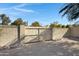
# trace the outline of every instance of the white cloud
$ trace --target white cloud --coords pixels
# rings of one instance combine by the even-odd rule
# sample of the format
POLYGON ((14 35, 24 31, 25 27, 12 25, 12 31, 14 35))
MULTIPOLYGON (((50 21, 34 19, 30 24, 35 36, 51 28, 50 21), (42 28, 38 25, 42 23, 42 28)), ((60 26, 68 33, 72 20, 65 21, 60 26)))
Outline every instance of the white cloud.
POLYGON ((33 13, 34 11, 35 10, 31 10, 20 8, 25 6, 29 4, 21 4, 13 7, 12 6, 13 9, 18 11, 19 12, 23 12, 28 13, 26 12, 33 13))
POLYGON ((17 10, 19 13, 19 11, 22 12, 32 12, 33 14, 34 10, 30 10, 21 8, 19 7, 23 7, 29 4, 19 4, 19 5, 8 8, 1 8, 0 11, 4 11, 11 10, 17 10))
POLYGON ((10 17, 12 21, 15 19, 20 17, 19 14, 26 16, 25 15, 25 14, 30 13, 37 13, 35 11, 30 9, 31 10, 21 8, 19 7, 23 7, 27 4, 18 4, 20 5, 9 7, 11 8, 0 8, 0 14, 5 14, 10 17))
POLYGON ((7 8, 0 8, 0 10, 9 10, 14 8, 18 8, 26 6, 28 4, 20 4, 18 5, 7 8))
POLYGON ((13 9, 18 11, 28 13, 26 12, 32 13, 35 11, 26 9, 19 8, 15 8, 13 9))
POLYGON ((19 5, 12 7, 15 8, 15 7, 18 8, 23 7, 29 4, 19 4, 19 5))
POLYGON ((20 8, 26 6, 28 4, 21 4, 7 8, 0 8, 0 14, 8 14, 6 15, 11 16, 9 17, 13 20, 17 18, 18 17, 20 17, 18 15, 22 13, 24 14, 25 13, 34 13, 34 10, 31 10, 20 8))
POLYGON ((19 7, 23 7, 29 4, 18 4, 20 5, 13 6, 9 8, 0 8, 0 13, 4 13, 8 12, 6 13, 16 15, 21 12, 26 13, 34 13, 35 11, 34 10, 30 10, 21 8, 19 7), (12 12, 11 13, 11 11, 12 11, 12 12), (13 11, 14 11, 14 12, 13 13, 13 11))

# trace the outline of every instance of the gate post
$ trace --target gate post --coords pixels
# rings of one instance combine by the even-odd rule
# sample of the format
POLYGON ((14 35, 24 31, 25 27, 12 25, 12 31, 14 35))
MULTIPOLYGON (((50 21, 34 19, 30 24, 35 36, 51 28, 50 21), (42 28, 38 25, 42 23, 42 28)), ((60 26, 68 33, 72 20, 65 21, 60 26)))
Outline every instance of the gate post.
POLYGON ((49 28, 51 29, 51 40, 53 40, 53 28, 49 28))
POLYGON ((18 25, 18 44, 20 44, 20 25, 18 25))
POLYGON ((38 40, 40 41, 39 29, 38 27, 38 40))

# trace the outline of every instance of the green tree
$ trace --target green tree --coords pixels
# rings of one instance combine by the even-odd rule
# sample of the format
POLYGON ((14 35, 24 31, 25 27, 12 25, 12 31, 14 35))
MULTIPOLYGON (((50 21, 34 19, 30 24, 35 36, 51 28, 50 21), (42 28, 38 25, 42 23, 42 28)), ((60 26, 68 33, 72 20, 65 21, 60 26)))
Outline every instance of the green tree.
POLYGON ((18 25, 16 26, 21 25, 27 25, 26 22, 24 22, 21 18, 17 18, 14 22, 11 23, 11 25, 18 25))
POLYGON ((53 27, 58 28, 62 27, 62 25, 60 24, 50 24, 50 27, 53 28, 53 27))
POLYGON ((54 27, 59 28, 57 27, 61 27, 61 23, 60 25, 58 21, 53 22, 52 25, 51 23, 49 27, 53 28, 54 27))
POLYGON ((0 24, 4 25, 8 25, 11 21, 10 18, 5 15, 6 14, 2 14, 0 15, 2 23, 0 24))
POLYGON ((51 25, 45 25, 45 27, 49 27, 51 25))
POLYGON ((49 28, 50 27, 52 28, 55 27, 55 24, 50 24, 49 28))
POLYGON ((66 26, 64 25, 62 25, 62 28, 66 28, 66 26))
POLYGON ((41 26, 39 22, 36 21, 32 23, 31 26, 38 27, 40 27, 41 26))
POLYGON ((65 4, 63 8, 59 11, 59 13, 63 13, 62 16, 68 15, 67 16, 69 21, 72 21, 77 19, 78 17, 79 19, 79 3, 67 3, 69 4, 65 4))
POLYGON ((66 25, 66 28, 69 28, 70 26, 71 25, 66 25))

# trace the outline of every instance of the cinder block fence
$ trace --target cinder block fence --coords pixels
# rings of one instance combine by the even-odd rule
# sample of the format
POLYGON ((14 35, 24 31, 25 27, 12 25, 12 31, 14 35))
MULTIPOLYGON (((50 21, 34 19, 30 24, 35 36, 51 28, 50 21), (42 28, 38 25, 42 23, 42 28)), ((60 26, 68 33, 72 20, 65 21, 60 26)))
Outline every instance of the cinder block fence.
POLYGON ((54 28, 40 27, 27 27, 23 25, 19 26, 21 27, 19 28, 16 26, 7 26, 3 25, 5 26, 0 26, 0 47, 8 46, 16 42, 17 41, 22 39, 21 43, 22 41, 22 43, 35 42, 40 41, 53 40, 58 40, 63 38, 64 37, 68 37, 72 36, 75 37, 79 37, 79 27, 63 28, 54 28))

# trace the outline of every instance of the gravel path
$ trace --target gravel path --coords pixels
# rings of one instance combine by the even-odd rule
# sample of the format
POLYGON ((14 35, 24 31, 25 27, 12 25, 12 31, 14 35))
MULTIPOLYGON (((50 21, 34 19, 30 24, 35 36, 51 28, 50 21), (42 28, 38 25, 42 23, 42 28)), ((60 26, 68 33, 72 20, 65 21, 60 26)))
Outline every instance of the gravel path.
POLYGON ((25 45, 17 48, 16 48, 4 50, 0 50, 0 55, 3 56, 79 56, 79 45, 78 41, 71 40, 66 38, 63 38, 63 40, 55 41, 48 41, 35 43, 27 44, 23 44, 25 45))

